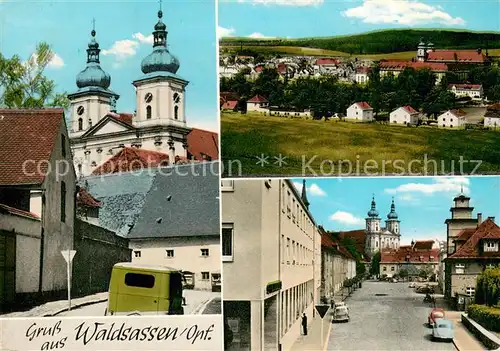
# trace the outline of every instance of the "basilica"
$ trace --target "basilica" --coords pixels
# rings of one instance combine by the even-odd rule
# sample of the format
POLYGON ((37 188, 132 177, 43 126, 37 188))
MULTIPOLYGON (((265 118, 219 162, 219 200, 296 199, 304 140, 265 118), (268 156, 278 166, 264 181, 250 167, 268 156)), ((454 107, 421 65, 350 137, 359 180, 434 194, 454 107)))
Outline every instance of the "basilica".
MULTIPOLYGON (((100 49, 96 37, 96 32, 93 28, 87 51, 87 65, 76 77, 77 91, 68 95, 71 105, 71 119, 69 127, 69 136, 74 157, 75 169, 79 176, 88 176, 96 167, 105 162, 125 148, 138 148, 167 154, 170 163, 177 159, 193 159, 214 160, 219 157, 211 152, 203 153, 203 143, 207 142, 217 144, 218 137, 216 133, 191 128, 187 125, 185 113, 185 91, 188 81, 177 75, 180 65, 179 59, 169 52, 167 45, 167 29, 162 20, 163 14, 160 9, 153 33, 154 40, 152 52, 142 60, 141 67, 142 75, 132 82, 136 92, 136 110, 134 114, 117 112, 116 103, 120 96, 111 89, 111 76, 100 67, 100 49), (190 147, 197 147, 196 152, 191 151, 190 147)), ((205 149, 210 150, 218 149, 217 145, 210 145, 205 149)))

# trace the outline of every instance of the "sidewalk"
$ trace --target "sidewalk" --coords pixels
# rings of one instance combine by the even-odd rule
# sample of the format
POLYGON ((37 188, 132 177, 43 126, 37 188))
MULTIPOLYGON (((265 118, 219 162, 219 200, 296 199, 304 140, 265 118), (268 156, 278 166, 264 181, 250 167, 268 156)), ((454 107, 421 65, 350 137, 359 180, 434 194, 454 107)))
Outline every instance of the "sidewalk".
MULTIPOLYGON (((14 318, 19 317, 23 318, 30 317, 45 317, 54 316, 60 313, 64 312, 68 310, 68 300, 59 300, 57 301, 52 301, 36 307, 30 310, 22 312, 16 312, 0 315, 1 318, 14 318)), ((86 296, 85 297, 77 298, 71 300, 71 309, 76 308, 84 306, 91 304, 103 302, 107 301, 108 297, 108 292, 104 292, 86 296)))

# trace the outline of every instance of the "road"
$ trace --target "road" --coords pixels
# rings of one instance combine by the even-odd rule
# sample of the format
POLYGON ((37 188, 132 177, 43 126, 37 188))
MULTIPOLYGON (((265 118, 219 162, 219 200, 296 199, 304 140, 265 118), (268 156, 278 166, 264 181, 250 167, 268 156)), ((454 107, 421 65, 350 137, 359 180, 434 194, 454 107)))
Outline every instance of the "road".
MULTIPOLYGON (((220 303, 220 299, 221 293, 219 292, 188 290, 184 290, 184 295, 186 299, 186 306, 184 306, 184 315, 193 314, 221 314, 220 303)), ((107 302, 103 302, 80 307, 69 311, 58 314, 57 316, 104 316, 105 310, 107 306, 107 302)))
POLYGON ((331 330, 327 350, 405 350, 416 350, 420 351, 429 350, 450 351, 456 349, 452 343, 433 342, 430 337, 431 329, 426 327, 427 317, 432 308, 429 304, 423 302, 424 295, 418 294, 408 287, 408 283, 369 282, 363 282, 362 288, 355 291, 346 301, 350 311, 350 321, 346 323, 333 323, 331 330))

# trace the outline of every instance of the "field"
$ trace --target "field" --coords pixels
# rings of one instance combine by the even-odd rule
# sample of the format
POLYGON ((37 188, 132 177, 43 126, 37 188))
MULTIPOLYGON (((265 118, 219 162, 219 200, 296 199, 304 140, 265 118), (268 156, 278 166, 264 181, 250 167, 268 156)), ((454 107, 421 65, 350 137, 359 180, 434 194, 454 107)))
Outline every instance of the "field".
MULTIPOLYGON (((322 57, 326 56, 333 57, 348 57, 362 59, 367 59, 377 61, 382 59, 391 60, 410 60, 416 56, 416 50, 412 51, 399 52, 380 54, 367 54, 363 55, 359 54, 350 55, 349 53, 315 48, 288 46, 247 46, 243 45, 243 48, 259 53, 276 55, 277 54, 293 56, 315 56, 322 57)), ((230 53, 235 53, 241 48, 237 46, 221 46, 221 52, 230 53)), ((500 49, 490 49, 489 52, 490 56, 496 57, 500 56, 500 49)))
POLYGON ((268 117, 256 114, 221 113, 221 134, 223 170, 225 176, 292 175, 298 176, 375 175, 439 175, 452 173, 457 174, 491 174, 500 172, 500 132, 480 130, 444 130, 433 127, 407 127, 373 123, 360 123, 268 117), (261 155, 268 156, 264 166, 257 164, 261 155), (286 157, 280 166, 279 162, 280 155, 286 157))

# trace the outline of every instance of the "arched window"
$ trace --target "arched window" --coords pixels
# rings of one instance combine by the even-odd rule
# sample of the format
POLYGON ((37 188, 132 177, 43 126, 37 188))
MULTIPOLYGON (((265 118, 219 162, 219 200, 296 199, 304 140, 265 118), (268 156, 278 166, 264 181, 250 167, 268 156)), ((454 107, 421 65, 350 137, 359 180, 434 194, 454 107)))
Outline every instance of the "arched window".
POLYGON ((83 120, 84 119, 80 118, 78 120, 78 129, 79 131, 83 130, 83 120))
POLYGON ((90 118, 88 122, 89 128, 92 127, 92 121, 90 118))
POLYGON ((178 118, 178 112, 179 108, 180 107, 176 106, 174 108, 174 119, 177 120, 178 118))
POLYGON ((151 119, 152 114, 152 110, 150 105, 149 104, 146 108, 146 117, 147 119, 151 119))

